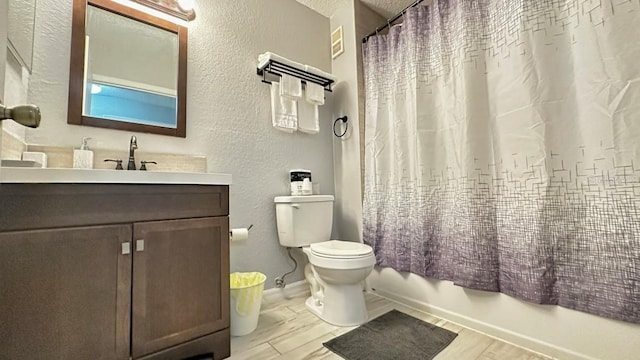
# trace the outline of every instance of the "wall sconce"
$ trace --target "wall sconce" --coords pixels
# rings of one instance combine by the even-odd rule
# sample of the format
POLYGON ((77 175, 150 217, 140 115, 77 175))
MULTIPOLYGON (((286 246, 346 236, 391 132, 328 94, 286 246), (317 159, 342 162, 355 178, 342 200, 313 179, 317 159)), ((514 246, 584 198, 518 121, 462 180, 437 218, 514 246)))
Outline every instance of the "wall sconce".
POLYGON ((162 12, 188 22, 194 20, 196 16, 194 9, 194 0, 130 0, 132 1, 162 12))

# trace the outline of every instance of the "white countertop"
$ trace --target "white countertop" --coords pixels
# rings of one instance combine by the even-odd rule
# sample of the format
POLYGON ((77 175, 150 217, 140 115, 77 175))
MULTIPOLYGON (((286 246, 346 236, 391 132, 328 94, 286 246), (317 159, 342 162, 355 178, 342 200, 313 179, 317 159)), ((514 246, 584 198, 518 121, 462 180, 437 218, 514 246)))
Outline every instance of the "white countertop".
POLYGON ((30 168, 12 167, 0 167, 0 183, 87 183, 110 184, 184 184, 207 185, 232 185, 232 174, 210 173, 190 173, 168 172, 137 171, 117 170, 85 169, 30 168))

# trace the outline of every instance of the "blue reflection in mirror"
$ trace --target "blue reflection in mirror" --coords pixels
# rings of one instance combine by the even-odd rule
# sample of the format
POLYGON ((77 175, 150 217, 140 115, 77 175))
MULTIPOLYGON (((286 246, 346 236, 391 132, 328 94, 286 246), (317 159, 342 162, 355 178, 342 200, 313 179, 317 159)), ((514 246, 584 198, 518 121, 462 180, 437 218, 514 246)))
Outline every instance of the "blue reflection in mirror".
POLYGON ((177 104, 176 97, 162 94, 96 82, 86 84, 91 89, 87 93, 85 106, 85 110, 89 116, 141 124, 160 126, 170 128, 176 128, 177 108, 177 104))

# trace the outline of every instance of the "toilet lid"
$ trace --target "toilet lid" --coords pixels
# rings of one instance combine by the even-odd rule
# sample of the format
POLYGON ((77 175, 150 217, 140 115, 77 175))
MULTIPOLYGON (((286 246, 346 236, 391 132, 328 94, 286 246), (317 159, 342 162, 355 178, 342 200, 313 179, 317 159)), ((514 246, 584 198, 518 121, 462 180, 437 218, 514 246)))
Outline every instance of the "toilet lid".
POLYGON ((370 255, 373 251, 371 247, 361 243, 349 241, 332 240, 324 242, 310 244, 310 248, 312 252, 319 255, 335 257, 357 257, 370 255))

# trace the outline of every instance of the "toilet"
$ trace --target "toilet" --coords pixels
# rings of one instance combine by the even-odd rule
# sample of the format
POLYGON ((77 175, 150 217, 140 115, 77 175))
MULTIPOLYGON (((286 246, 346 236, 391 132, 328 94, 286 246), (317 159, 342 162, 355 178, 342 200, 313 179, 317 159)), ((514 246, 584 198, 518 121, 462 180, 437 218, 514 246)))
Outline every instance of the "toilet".
POLYGON ((275 198, 277 225, 280 245, 287 247, 301 248, 309 261, 305 268, 305 277, 311 287, 311 295, 306 301, 306 307, 324 321, 337 326, 355 326, 367 322, 368 318, 363 291, 363 281, 371 272, 376 262, 375 256, 370 246, 356 242, 330 239, 331 234, 334 196, 330 195, 312 195, 308 196, 281 196, 275 198))

